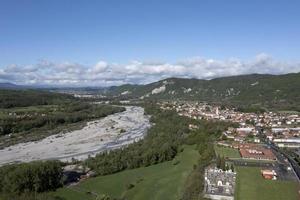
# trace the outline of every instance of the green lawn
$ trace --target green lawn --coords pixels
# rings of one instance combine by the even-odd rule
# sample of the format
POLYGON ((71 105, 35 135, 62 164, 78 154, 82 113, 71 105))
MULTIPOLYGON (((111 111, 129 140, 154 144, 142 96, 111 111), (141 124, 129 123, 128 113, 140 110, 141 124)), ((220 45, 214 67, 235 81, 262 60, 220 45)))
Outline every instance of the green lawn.
POLYGON ((270 180, 264 180, 260 173, 260 168, 252 167, 236 167, 237 173, 237 179, 235 193, 235 199, 238 200, 278 200, 298 200, 299 198, 298 192, 299 186, 297 182, 288 181, 270 180))
POLYGON ((239 151, 237 149, 229 148, 231 147, 226 147, 218 145, 214 145, 215 150, 216 154, 221 156, 222 157, 235 158, 239 158, 241 157, 239 151))
POLYGON ((58 190, 54 195, 61 196, 69 200, 95 199, 95 196, 85 193, 88 191, 102 195, 107 194, 113 197, 125 197, 131 200, 161 200, 171 200, 178 199, 181 197, 183 186, 188 175, 191 171, 198 158, 198 153, 194 148, 194 146, 186 146, 183 152, 178 155, 174 160, 181 161, 177 164, 173 161, 166 162, 152 166, 125 171, 111 175, 96 177, 83 182, 78 186, 70 188, 63 188, 58 190), (128 184, 136 185, 130 189, 125 189, 128 184))

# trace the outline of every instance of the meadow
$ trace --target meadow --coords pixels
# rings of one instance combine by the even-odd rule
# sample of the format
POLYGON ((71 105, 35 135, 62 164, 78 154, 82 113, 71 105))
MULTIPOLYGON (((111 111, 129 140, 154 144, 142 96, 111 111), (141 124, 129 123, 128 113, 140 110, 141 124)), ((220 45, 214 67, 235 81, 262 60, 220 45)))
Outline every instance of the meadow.
POLYGON ((235 193, 235 200, 270 200, 268 199, 276 200, 284 200, 282 199, 291 200, 298 200, 299 196, 298 189, 299 191, 299 186, 297 182, 290 181, 270 180, 266 180, 261 176, 260 172, 260 168, 254 167, 236 167, 237 175, 237 179, 235 193))
POLYGON ((239 151, 237 149, 229 148, 231 147, 226 147, 218 145, 214 145, 214 148, 217 156, 218 154, 220 157, 229 158, 241 158, 239 151))
POLYGON ((193 167, 197 162, 199 155, 194 146, 188 145, 190 146, 185 146, 183 152, 179 153, 173 160, 147 167, 143 167, 124 171, 110 175, 95 177, 82 182, 76 186, 66 187, 59 189, 55 192, 49 195, 61 197, 67 200, 83 200, 81 199, 92 200, 98 198, 104 195, 108 195, 114 198, 124 198, 132 200, 141 200, 139 199, 148 200, 167 200, 180 199, 183 191, 184 184, 193 167))

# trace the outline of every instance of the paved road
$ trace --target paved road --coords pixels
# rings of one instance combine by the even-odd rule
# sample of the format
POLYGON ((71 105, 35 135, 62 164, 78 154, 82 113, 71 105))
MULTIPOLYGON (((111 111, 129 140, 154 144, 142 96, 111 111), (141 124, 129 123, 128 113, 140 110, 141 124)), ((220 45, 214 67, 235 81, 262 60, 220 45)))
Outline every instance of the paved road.
MULTIPOLYGON (((277 157, 279 165, 279 169, 277 169, 279 173, 283 173, 281 175, 282 177, 286 177, 289 181, 290 179, 287 178, 292 178, 293 176, 293 180, 296 180, 300 182, 300 168, 297 162, 292 158, 281 150, 281 149, 276 146, 272 143, 270 143, 269 141, 268 146, 273 149, 273 151, 277 157), (287 166, 291 167, 291 170, 293 172, 294 176, 291 175, 291 172, 289 173, 284 171, 282 166, 287 166), (280 170, 281 169, 283 170, 280 170)), ((286 170, 286 167, 285 168, 286 170)), ((279 175, 280 177, 280 174, 279 175)))
POLYGON ((253 160, 249 161, 241 159, 238 160, 232 159, 229 160, 234 163, 236 166, 240 166, 255 167, 260 167, 264 168, 269 167, 273 167, 275 162, 274 163, 272 162, 255 161, 253 160))

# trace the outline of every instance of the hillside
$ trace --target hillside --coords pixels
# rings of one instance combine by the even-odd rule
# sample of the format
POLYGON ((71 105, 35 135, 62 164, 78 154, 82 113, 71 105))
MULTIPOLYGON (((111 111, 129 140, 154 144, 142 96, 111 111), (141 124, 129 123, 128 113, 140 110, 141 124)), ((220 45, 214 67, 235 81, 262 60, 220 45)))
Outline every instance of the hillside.
POLYGON ((124 98, 155 99, 174 100, 172 99, 187 100, 192 100, 207 101, 219 103, 219 102, 229 104, 247 106, 275 107, 281 109, 289 109, 300 110, 300 73, 292 73, 294 74, 276 75, 267 75, 255 74, 218 78, 210 80, 174 78, 170 78, 145 85, 124 85, 116 87, 111 87, 105 94, 109 96, 116 96, 124 98))
POLYGON ((12 83, 6 82, 2 83, 1 81, 0 85, 0 89, 24 89, 25 87, 26 86, 17 85, 12 83))
POLYGON ((58 104, 64 102, 69 102, 75 100, 74 96, 69 95, 61 94, 54 93, 40 90, 30 90, 26 89, 22 90, 6 89, 0 89, 0 108, 24 107, 28 106, 47 105, 54 104, 58 104))

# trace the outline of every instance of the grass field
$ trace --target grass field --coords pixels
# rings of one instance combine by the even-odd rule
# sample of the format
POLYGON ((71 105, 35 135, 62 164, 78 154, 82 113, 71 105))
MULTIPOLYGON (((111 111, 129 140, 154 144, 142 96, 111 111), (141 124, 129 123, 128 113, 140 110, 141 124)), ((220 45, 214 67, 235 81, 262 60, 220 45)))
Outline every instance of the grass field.
POLYGON ((260 172, 260 168, 252 167, 236 167, 237 173, 237 179, 235 193, 235 199, 238 200, 271 200, 269 199, 276 200, 299 200, 298 190, 299 186, 297 182, 287 181, 280 181, 266 180, 261 176, 260 172))
POLYGON ((214 145, 214 147, 216 154, 222 157, 229 158, 239 158, 241 157, 238 150, 237 149, 229 148, 231 147, 226 147, 218 145, 214 145))
POLYGON ((89 194, 87 192, 101 195, 106 194, 116 198, 119 197, 125 197, 131 200, 169 200, 180 199, 185 181, 193 166, 197 162, 198 154, 194 146, 186 146, 183 152, 178 155, 173 161, 166 162, 152 166, 130 170, 128 170, 115 174, 93 178, 85 181, 78 185, 70 188, 63 188, 52 194, 58 196, 63 197, 68 200, 83 200, 96 199, 95 195, 89 194), (126 189, 129 184, 135 185, 130 189, 126 189))

